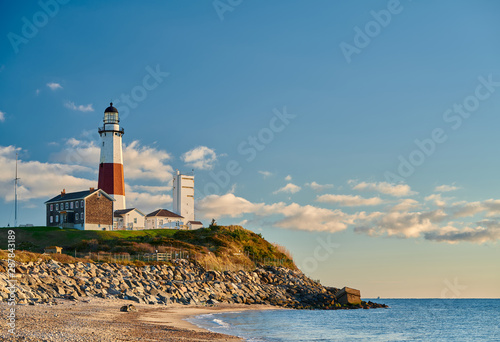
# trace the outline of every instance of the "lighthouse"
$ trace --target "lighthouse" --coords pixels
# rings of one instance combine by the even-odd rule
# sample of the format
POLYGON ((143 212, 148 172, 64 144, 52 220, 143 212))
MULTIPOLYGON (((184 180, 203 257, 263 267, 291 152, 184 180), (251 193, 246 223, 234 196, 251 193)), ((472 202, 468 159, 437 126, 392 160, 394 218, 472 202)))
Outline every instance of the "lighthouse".
POLYGON ((115 199, 114 210, 126 209, 123 163, 122 148, 122 137, 124 133, 124 129, 119 126, 119 114, 117 109, 110 102, 110 106, 104 111, 103 127, 97 128, 102 141, 100 158, 98 182, 98 188, 104 191, 115 199))

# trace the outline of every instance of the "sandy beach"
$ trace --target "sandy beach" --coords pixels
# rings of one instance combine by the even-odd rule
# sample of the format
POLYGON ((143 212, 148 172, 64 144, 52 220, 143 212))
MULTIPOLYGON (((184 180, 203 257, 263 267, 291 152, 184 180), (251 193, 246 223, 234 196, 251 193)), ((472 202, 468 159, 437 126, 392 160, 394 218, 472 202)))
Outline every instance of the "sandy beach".
MULTIPOLYGON (((5 319, 1 319, 0 341, 242 341, 242 339, 227 335, 213 333, 198 327, 186 321, 187 317, 216 312, 276 309, 276 307, 260 305, 244 305, 240 304, 211 306, 188 306, 176 304, 165 306, 155 306, 135 303, 131 301, 121 300, 108 300, 97 298, 83 298, 77 301, 58 299, 56 305, 41 304, 37 305, 16 305, 16 331, 14 337, 9 333, 5 319), (120 307, 132 303, 138 310, 131 312, 120 312, 120 307)), ((6 303, 0 303, 2 317, 6 318, 8 307, 6 303)))

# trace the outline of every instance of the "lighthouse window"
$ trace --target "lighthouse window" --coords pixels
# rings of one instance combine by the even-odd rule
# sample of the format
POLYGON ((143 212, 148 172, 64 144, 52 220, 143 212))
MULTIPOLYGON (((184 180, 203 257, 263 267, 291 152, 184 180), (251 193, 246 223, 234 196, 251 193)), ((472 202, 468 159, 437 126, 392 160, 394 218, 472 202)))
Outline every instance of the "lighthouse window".
POLYGON ((104 147, 104 140, 102 144, 104 147))

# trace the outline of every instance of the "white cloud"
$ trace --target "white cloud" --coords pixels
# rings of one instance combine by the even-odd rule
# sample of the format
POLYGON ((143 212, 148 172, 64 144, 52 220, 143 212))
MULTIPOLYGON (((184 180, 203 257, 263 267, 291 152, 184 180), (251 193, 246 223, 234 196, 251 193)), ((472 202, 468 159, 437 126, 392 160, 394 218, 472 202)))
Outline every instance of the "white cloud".
POLYGON ((426 202, 427 201, 433 201, 436 206, 442 207, 446 205, 446 203, 443 199, 441 195, 442 194, 433 194, 424 198, 426 202))
POLYGON ((336 203, 343 206, 371 206, 378 205, 384 202, 381 199, 377 197, 368 198, 364 198, 360 196, 344 195, 340 195, 326 194, 324 195, 318 196, 316 200, 319 202, 330 203, 336 203))
POLYGON ((439 185, 441 186, 436 186, 434 190, 436 192, 445 192, 454 191, 460 189, 459 187, 452 185, 439 185))
POLYGON ((63 88, 59 83, 51 82, 53 83, 48 83, 46 84, 50 89, 54 91, 58 89, 63 89, 63 88))
POLYGON ((420 203, 417 201, 413 199, 403 199, 397 204, 390 208, 391 211, 408 211, 414 209, 416 209, 420 207, 420 203))
MULTIPOLYGON (((20 184, 18 190, 18 196, 19 200, 24 201, 41 198, 48 199, 58 194, 63 188, 68 192, 77 191, 91 187, 96 187, 98 181, 78 176, 81 172, 87 174, 92 171, 87 167, 76 165, 69 165, 57 163, 44 163, 36 161, 31 161, 23 160, 21 157, 18 163, 18 172, 20 179, 20 184)), ((14 197, 12 183, 15 171, 15 153, 22 150, 13 146, 0 146, 0 164, 5 172, 0 173, 0 196, 6 201, 13 201, 14 197)))
POLYGON ((292 183, 288 183, 283 187, 273 192, 273 194, 284 193, 289 193, 293 194, 299 192, 301 189, 301 187, 296 185, 292 183))
POLYGON ((74 102, 69 101, 64 104, 64 105, 67 109, 68 108, 72 110, 75 110, 83 112, 92 112, 94 111, 92 103, 84 106, 85 105, 80 105, 76 106, 74 102))
POLYGON ((422 233, 434 231, 439 228, 439 223, 446 219, 447 216, 445 212, 440 209, 426 212, 401 212, 393 211, 386 213, 384 213, 367 224, 359 226, 354 229, 355 232, 364 233, 373 236, 385 235, 406 238, 415 238, 420 237, 422 233))
POLYGON ((171 155, 167 152, 153 147, 140 145, 139 141, 136 140, 129 144, 124 146, 123 153, 125 178, 133 180, 154 180, 164 182, 171 182, 173 177, 173 168, 166 162, 171 159, 171 155))
POLYGON ((263 203, 253 203, 241 197, 237 197, 233 194, 226 194, 221 196, 217 195, 210 195, 197 202, 197 209, 205 218, 209 219, 213 218, 218 219, 222 217, 239 217, 245 214, 250 214, 257 218, 263 218, 268 221, 274 217, 279 217, 273 224, 274 226, 289 229, 295 229, 311 231, 325 231, 334 232, 343 230, 347 228, 349 223, 353 223, 353 217, 338 210, 334 210, 319 208, 309 205, 304 206, 294 203, 288 205, 282 202, 267 205, 263 203))
MULTIPOLYGON (((87 166, 94 167, 97 173, 97 167, 99 163, 100 149, 93 141, 88 141, 80 140, 73 138, 69 138, 71 139, 66 140, 64 145, 64 149, 58 152, 54 153, 50 156, 50 160, 67 164, 72 164, 83 165, 87 166)), ((53 145, 57 144, 56 142, 52 142, 49 144, 53 145)))
POLYGON ((127 192, 136 191, 138 191, 150 193, 160 193, 171 192, 172 190, 172 184, 164 186, 142 185, 131 185, 127 188, 127 192))
POLYGON ((232 192, 221 196, 217 195, 209 195, 197 202, 197 208, 205 218, 218 218, 222 216, 231 217, 240 217, 242 214, 255 212, 258 205, 254 204, 247 200, 241 197, 236 197, 232 192))
POLYGON ((263 175, 264 178, 267 178, 273 175, 271 172, 267 171, 258 171, 259 174, 263 175))
POLYGON ((287 175, 284 179, 286 181, 291 181, 292 180, 292 176, 291 175, 287 175))
POLYGON ((209 170, 213 168, 215 163, 217 160, 217 156, 214 150, 205 146, 199 146, 185 153, 181 156, 181 160, 183 160, 187 165, 196 169, 209 170))
POLYGON ((145 192, 126 191, 126 199, 128 208, 133 207, 137 208, 147 215, 149 213, 157 209, 164 208, 170 208, 172 201, 172 197, 168 194, 153 194, 145 192))
POLYGON ((37 96, 40 94, 40 89, 36 89, 36 91, 35 92, 37 96))
POLYGON ((475 227, 468 227, 461 229, 452 226, 448 226, 425 234, 425 239, 440 242, 445 242, 455 244, 463 241, 481 244, 489 242, 497 242, 500 238, 500 223, 495 221, 482 221, 475 227))
MULTIPOLYGON (((143 146, 137 141, 133 141, 132 143, 123 145, 124 176, 126 180, 152 180, 159 181, 163 183, 172 181, 173 175, 173 168, 167 162, 172 158, 168 152, 148 146, 143 146)), ((96 173, 100 158, 100 146, 98 146, 92 141, 87 141, 70 138, 65 143, 65 148, 61 151, 51 155, 51 160, 68 164, 75 164, 88 166, 96 173)))
MULTIPOLYGON (((416 192, 412 191, 409 185, 403 184, 393 184, 385 182, 376 182, 370 183, 366 182, 362 182, 357 184, 352 187, 354 190, 369 191, 373 191, 397 197, 407 196, 417 194, 416 192)), ((350 181, 351 184, 354 184, 354 181, 350 181)))
POLYGON ((322 185, 317 183, 317 182, 314 181, 310 183, 306 183, 305 186, 307 186, 314 190, 315 191, 319 192, 324 191, 328 189, 330 189, 334 187, 333 184, 324 184, 322 185))
POLYGON ((0 112, 0 122, 4 122, 5 120, 5 113, 1 111, 0 112))

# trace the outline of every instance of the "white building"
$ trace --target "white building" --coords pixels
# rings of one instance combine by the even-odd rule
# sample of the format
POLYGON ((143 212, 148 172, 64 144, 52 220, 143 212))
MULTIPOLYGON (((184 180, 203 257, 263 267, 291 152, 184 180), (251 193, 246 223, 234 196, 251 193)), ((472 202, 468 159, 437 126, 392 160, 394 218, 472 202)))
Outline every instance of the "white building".
POLYGON ((174 175, 173 184, 173 211, 184 218, 187 221, 194 221, 194 176, 184 175, 177 171, 177 175, 174 175))
POLYGON ((194 229, 198 229, 203 227, 203 223, 199 221, 188 221, 187 223, 188 229, 192 230, 194 229))
POLYGON ((188 226, 184 224, 185 220, 183 217, 165 209, 159 209, 155 211, 146 215, 145 229, 188 229, 188 226))
POLYGON ((127 209, 117 210, 114 213, 114 229, 123 230, 141 230, 145 229, 145 214, 139 210, 135 208, 131 208, 127 209))

